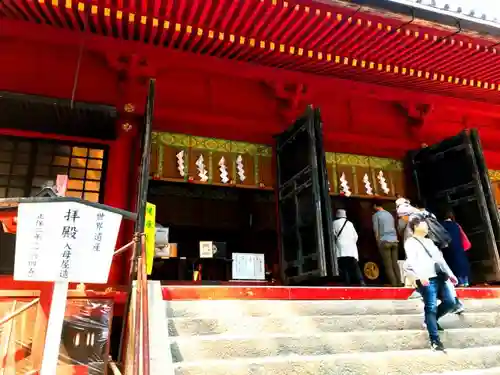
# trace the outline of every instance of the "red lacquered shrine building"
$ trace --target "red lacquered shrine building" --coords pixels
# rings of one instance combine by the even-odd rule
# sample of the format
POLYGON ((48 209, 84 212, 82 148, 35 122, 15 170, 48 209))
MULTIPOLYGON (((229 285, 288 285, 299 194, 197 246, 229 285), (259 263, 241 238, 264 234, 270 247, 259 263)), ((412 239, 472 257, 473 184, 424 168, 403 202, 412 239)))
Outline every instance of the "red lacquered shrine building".
MULTIPOLYGON (((147 79, 157 78, 149 200, 157 205, 157 222, 170 228, 170 241, 178 244, 179 256, 189 257, 199 240, 223 241, 229 252, 265 253, 267 266, 287 281, 300 282, 334 268, 335 261, 322 253, 306 254, 308 245, 288 242, 275 234, 289 223, 281 222, 277 232, 276 198, 287 195, 282 185, 312 159, 306 153, 314 151, 325 170, 313 172, 328 179, 329 194, 321 178, 303 192, 293 191, 295 205, 280 208, 283 217, 306 215, 313 197, 332 195, 328 208, 346 207, 360 234, 360 258, 369 281, 379 285, 385 282, 371 232, 371 203, 376 196, 390 203, 397 193, 423 198, 431 207, 444 203, 453 208, 472 240, 471 259, 477 280, 500 280, 497 242, 500 232, 495 200, 500 172, 500 59, 493 25, 476 34, 473 21, 434 22, 415 10, 404 13, 341 1, 227 0, 115 0, 3 0, 0 9, 0 197, 31 195, 46 180, 61 174, 69 174, 68 194, 134 211, 138 177, 147 79), (310 104, 321 111, 322 133, 316 111, 303 121, 309 131, 278 137, 278 149, 273 137, 289 128, 310 104), (428 145, 410 164, 404 162, 407 153, 428 145), (278 243, 289 250, 280 262, 278 243), (279 151, 289 143, 293 151, 279 151), (276 160, 281 164, 281 173, 276 173, 276 160)), ((192 280, 189 270, 200 265, 174 266, 167 261, 154 267, 158 278, 171 281, 192 280)), ((128 269, 125 256, 114 261, 109 281, 110 286, 124 285, 128 269)), ((12 254, 1 249, 2 285, 11 285, 12 254)), ((202 279, 230 279, 214 266, 203 266, 202 279)), ((121 243, 130 238, 132 227, 122 229, 121 243)))

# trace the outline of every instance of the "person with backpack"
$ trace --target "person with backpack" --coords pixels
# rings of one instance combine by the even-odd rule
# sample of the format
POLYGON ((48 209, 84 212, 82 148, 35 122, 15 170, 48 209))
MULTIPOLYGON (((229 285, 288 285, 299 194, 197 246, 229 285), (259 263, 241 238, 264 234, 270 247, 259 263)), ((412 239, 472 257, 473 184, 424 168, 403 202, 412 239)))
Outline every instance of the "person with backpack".
POLYGON ((444 347, 440 340, 439 333, 442 329, 438 324, 438 320, 455 308, 455 299, 447 285, 449 283, 455 285, 458 281, 456 277, 446 262, 440 250, 434 242, 428 237, 429 229, 427 222, 422 216, 414 216, 410 218, 408 225, 411 235, 405 242, 404 246, 407 258, 406 261, 406 268, 412 272, 416 281, 418 289, 424 301, 424 308, 425 322, 429 336, 431 348, 438 351, 443 351, 444 347), (438 299, 442 302, 438 306, 438 299))
MULTIPOLYGON (((448 248, 452 240, 450 233, 447 230, 437 219, 435 215, 418 203, 411 206, 410 201, 402 197, 396 201, 398 215, 403 218, 406 212, 407 215, 404 221, 407 223, 416 217, 426 222, 427 226, 427 236, 436 246, 442 252, 448 248)), ((455 305, 453 311, 456 314, 462 314, 465 310, 464 306, 458 297, 455 286, 455 285, 448 280, 444 283, 455 300, 455 305)), ((405 238, 413 236, 413 234, 407 224, 403 230, 405 238)), ((411 277, 412 277, 412 273, 405 269, 405 273, 411 277)))
POLYGON ((455 220, 455 218, 452 212, 447 212, 444 220, 442 223, 443 227, 447 230, 451 237, 451 241, 448 247, 442 250, 445 259, 450 266, 451 269, 458 278, 458 287, 469 287, 470 266, 466 251, 467 251, 471 248, 471 244, 462 228, 455 220))
POLYGON ((358 263, 359 257, 357 245, 358 235, 352 222, 347 219, 347 215, 345 209, 339 209, 336 213, 336 218, 333 222, 334 247, 335 249, 341 276, 346 285, 358 284, 365 287, 365 282, 358 263))

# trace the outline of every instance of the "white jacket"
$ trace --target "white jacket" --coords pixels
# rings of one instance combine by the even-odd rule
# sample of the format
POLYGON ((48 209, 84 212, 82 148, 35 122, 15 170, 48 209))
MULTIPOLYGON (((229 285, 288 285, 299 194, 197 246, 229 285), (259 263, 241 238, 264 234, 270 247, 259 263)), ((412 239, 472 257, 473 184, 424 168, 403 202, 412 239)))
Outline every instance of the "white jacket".
POLYGON ((333 221, 333 228, 334 238, 337 238, 336 244, 334 240, 334 243, 337 257, 353 257, 358 260, 359 258, 357 246, 358 235, 355 229, 353 224, 348 220, 344 218, 340 218, 333 221), (339 233, 344 225, 345 222, 345 226, 339 236, 339 233))
POLYGON ((410 237, 405 241, 404 246, 407 258, 404 265, 404 270, 406 274, 413 277, 417 280, 424 279, 429 279, 437 276, 435 270, 435 263, 439 263, 449 276, 455 276, 444 259, 442 254, 433 241, 427 238, 421 238, 417 239, 413 237, 410 237), (429 252, 432 257, 428 255, 425 249, 429 252))

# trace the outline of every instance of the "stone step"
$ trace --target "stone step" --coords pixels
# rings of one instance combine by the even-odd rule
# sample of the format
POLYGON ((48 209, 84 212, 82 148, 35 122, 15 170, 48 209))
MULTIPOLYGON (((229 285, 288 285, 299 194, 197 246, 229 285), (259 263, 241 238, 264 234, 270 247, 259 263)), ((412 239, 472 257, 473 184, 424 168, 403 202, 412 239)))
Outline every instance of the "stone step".
POLYGON ((175 375, 267 375, 271 374, 288 375, 414 375, 438 372, 494 368, 500 366, 500 346, 491 346, 489 347, 458 349, 449 349, 445 353, 433 352, 428 349, 418 350, 366 353, 308 356, 289 356, 254 358, 231 360, 219 360, 177 363, 175 367, 175 375))
MULTIPOLYGON (((278 317, 303 316, 318 316, 341 315, 345 316, 360 315, 391 315, 414 314, 422 313, 423 309, 422 301, 418 299, 410 300, 363 300, 307 301, 258 300, 209 300, 187 301, 165 301, 166 309, 168 317, 202 318, 219 318, 247 316, 259 317, 270 316, 278 317)), ((463 300, 467 312, 496 312, 500 303, 500 299, 463 300)))
POLYGON ((425 374, 422 375, 500 375, 500 367, 494 367, 496 368, 482 369, 476 369, 460 371, 453 371, 437 372, 425 374))
MULTIPOLYGON (((250 332, 245 336, 218 335, 193 337, 181 337, 171 338, 171 349, 173 362, 245 358, 271 357, 295 355, 304 356, 329 355, 356 352, 376 352, 425 349, 429 347, 427 330, 420 330, 386 331, 363 331, 328 333, 319 333, 306 335, 300 334, 267 334, 256 332, 250 332)), ((467 348, 494 345, 500 346, 500 328, 473 328, 471 329, 451 329, 439 334, 446 348, 467 348)))
MULTIPOLYGON (((301 333, 308 334, 315 333, 386 330, 417 330, 423 328, 423 314, 408 314, 404 315, 366 315, 348 316, 342 315, 320 316, 263 317, 248 317, 242 316, 218 318, 169 318, 169 336, 190 336, 223 334, 236 335, 244 335, 252 332, 296 334, 301 333)), ((488 313, 479 313, 470 312, 459 315, 450 314, 442 318, 440 323, 443 328, 453 329, 460 328, 494 328, 500 326, 500 312, 488 313)))

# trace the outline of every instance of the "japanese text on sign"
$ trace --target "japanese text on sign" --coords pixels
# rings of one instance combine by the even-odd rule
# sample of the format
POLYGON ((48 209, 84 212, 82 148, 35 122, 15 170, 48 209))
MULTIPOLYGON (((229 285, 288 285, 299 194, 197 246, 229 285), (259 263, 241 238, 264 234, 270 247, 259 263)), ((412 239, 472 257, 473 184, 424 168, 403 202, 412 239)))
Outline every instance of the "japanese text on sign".
POLYGON ((33 277, 37 266, 37 261, 39 256, 40 244, 43 235, 44 229, 44 214, 40 214, 36 217, 35 224, 35 229, 33 237, 33 245, 30 250, 31 250, 31 255, 28 261, 28 277, 31 278, 33 277))
POLYGON ((61 236, 64 244, 61 256, 60 268, 59 277, 62 279, 68 279, 71 262, 72 254, 72 248, 75 241, 76 243, 78 230, 77 227, 79 223, 78 220, 80 217, 77 209, 68 209, 64 215, 64 224, 62 228, 61 236))
POLYGON ((93 250, 97 252, 101 251, 101 245, 103 233, 104 225, 104 213, 100 212, 96 214, 96 219, 95 230, 94 239, 93 250))
POLYGON ((146 203, 145 224, 145 230, 146 244, 145 242, 146 250, 145 248, 146 256, 146 265, 147 273, 149 276, 152 272, 153 262, 155 250, 155 246, 156 226, 155 222, 156 210, 156 206, 153 204, 148 202, 146 203))
POLYGON ((18 216, 14 273, 14 279, 19 280, 48 281, 60 281, 94 283, 106 283, 121 222, 120 215, 75 202, 59 202, 47 203, 21 203, 18 208, 18 216))
POLYGON ((232 279, 237 280, 265 280, 265 258, 264 254, 246 253, 232 253, 232 279))

